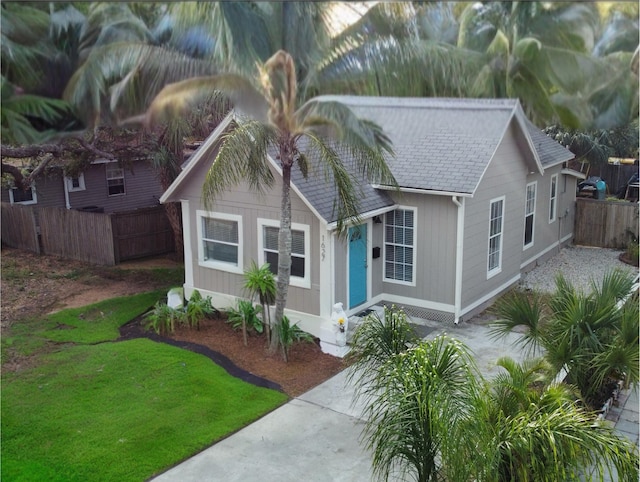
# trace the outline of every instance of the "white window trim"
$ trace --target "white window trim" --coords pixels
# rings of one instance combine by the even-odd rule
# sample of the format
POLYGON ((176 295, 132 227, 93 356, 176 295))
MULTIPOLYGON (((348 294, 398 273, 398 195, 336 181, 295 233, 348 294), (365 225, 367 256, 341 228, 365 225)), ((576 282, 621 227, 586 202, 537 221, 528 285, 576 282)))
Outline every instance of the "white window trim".
POLYGON ((80 173, 77 177, 77 178, 79 182, 79 187, 73 187, 73 177, 67 176, 65 176, 65 181, 67 184, 67 191, 70 192, 75 192, 82 191, 86 190, 84 177, 84 173, 80 173))
POLYGON ((501 273, 504 238, 504 233, 506 205, 506 197, 504 196, 503 196, 490 200, 489 207, 488 227, 487 250, 487 279, 488 279, 501 273), (492 269, 489 269, 490 250, 491 230, 491 220, 492 204, 502 201, 502 216, 500 234, 500 240, 498 254, 498 263, 496 267, 492 269))
POLYGON ((242 216, 232 214, 200 210, 196 210, 196 217, 197 238, 198 252, 198 264, 199 266, 237 274, 243 274, 243 243, 242 216), (220 261, 210 260, 205 260, 203 242, 203 234, 202 219, 207 218, 218 219, 228 221, 234 221, 238 223, 238 261, 237 265, 220 261))
POLYGON ((126 189, 125 172, 124 168, 118 166, 116 161, 106 164, 105 169, 105 175, 107 183, 107 193, 108 197, 113 197, 126 195, 126 189), (125 192, 114 194, 109 194, 109 183, 108 181, 114 179, 122 179, 122 184, 125 192), (115 168, 122 170, 122 177, 109 177, 109 169, 114 163, 117 167, 115 168))
POLYGON ((553 174, 550 178, 550 202, 549 200, 550 205, 549 224, 555 222, 557 218, 558 202, 558 193, 559 183, 558 174, 553 174), (554 182, 555 180, 555 196, 553 190, 554 182))
POLYGON ((536 214, 537 192, 537 181, 526 184, 525 193, 525 213, 524 218, 523 243, 523 251, 533 246, 535 242, 535 230, 536 214), (530 215, 533 217, 532 224, 531 236, 531 240, 528 244, 524 244, 524 240, 526 233, 526 219, 528 215, 530 215), (527 212, 527 195, 530 186, 534 186, 533 211, 529 214, 527 212))
MULTIPOLYGON (((304 263, 305 277, 290 276, 290 280, 289 285, 302 288, 311 289, 311 284, 310 267, 311 263, 310 232, 310 226, 305 224, 291 223, 291 230, 303 231, 304 235, 304 250, 305 248, 304 263)), ((280 227, 280 222, 277 220, 262 218, 257 218, 257 224, 258 228, 257 233, 258 238, 257 242, 258 250, 258 263, 260 267, 266 262, 264 254, 264 227, 280 227)))
POLYGON ((386 235, 386 214, 385 212, 383 225, 384 229, 383 236, 383 253, 382 272, 383 282, 409 286, 416 286, 416 278, 417 242, 417 236, 418 218, 417 207, 413 206, 397 206, 395 210, 413 211, 414 220, 413 233, 413 248, 412 271, 412 280, 414 281, 409 282, 386 277, 386 252, 387 248, 386 235))
POLYGON ((9 190, 9 199, 11 205, 15 204, 24 205, 32 205, 37 204, 37 192, 35 184, 35 181, 33 181, 30 187, 32 191, 32 200, 28 201, 14 201, 14 197, 13 193, 18 187, 12 186, 9 190))

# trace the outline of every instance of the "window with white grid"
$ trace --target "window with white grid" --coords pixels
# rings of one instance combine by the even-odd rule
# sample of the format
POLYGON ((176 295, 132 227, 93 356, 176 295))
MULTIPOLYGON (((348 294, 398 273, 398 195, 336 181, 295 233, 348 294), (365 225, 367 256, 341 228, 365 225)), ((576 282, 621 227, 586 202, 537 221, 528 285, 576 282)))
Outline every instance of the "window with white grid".
POLYGON ((535 214, 536 204, 536 191, 537 183, 535 182, 526 185, 525 213, 524 240, 524 247, 525 249, 533 245, 534 241, 535 214))
POLYGON ((384 280, 409 284, 413 284, 415 279, 415 209, 403 208, 386 213, 385 217, 384 264, 384 280))
MULTIPOLYGON (((309 226, 295 223, 292 223, 292 227, 291 231, 292 237, 291 260, 290 285, 295 286, 310 288, 310 258, 309 254, 310 248, 310 239, 309 226)), ((277 276, 279 256, 278 242, 279 230, 279 221, 264 219, 258 219, 258 229, 260 234, 258 260, 259 264, 269 263, 270 271, 277 276)))
POLYGON ((505 197, 495 199, 490 202, 489 240, 488 241, 488 260, 487 275, 490 277, 500 272, 501 270, 503 231, 504 209, 505 197))

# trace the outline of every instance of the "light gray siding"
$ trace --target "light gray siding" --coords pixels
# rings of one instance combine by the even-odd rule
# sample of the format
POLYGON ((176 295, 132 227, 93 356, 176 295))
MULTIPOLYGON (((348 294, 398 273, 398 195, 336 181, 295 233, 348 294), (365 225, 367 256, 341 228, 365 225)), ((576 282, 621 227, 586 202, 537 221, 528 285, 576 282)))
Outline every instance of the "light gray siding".
POLYGON ((473 198, 466 200, 463 262, 462 309, 474 303, 519 275, 523 248, 525 188, 530 160, 525 159, 518 144, 514 122, 512 121, 494 155, 473 198), (505 195, 501 272, 491 277, 487 277, 490 201, 505 195))
MULTIPOLYGON (((237 215, 242 217, 243 268, 247 269, 253 260, 258 261, 258 218, 280 221, 281 180, 276 174, 276 182, 272 188, 262 195, 251 192, 245 184, 230 188, 218 198, 208 211, 237 215)), ((190 245, 184 247, 193 253, 193 271, 194 287, 234 296, 247 296, 242 288, 244 281, 243 275, 198 265, 198 250, 200 241, 197 234, 197 210, 206 210, 201 196, 202 184, 196 180, 203 180, 211 163, 202 162, 192 170, 191 177, 195 182, 186 183, 177 195, 182 199, 189 201, 190 211, 190 245)), ((310 273, 311 289, 294 286, 289 287, 287 302, 288 309, 319 315, 320 269, 319 223, 316 217, 296 194, 292 190, 292 222, 309 226, 310 230, 310 273)))
MULTIPOLYGON (((106 175, 106 164, 95 164, 88 167, 84 172, 85 190, 73 192, 69 192, 69 202, 72 209, 78 209, 89 206, 96 206, 104 209, 104 213, 126 211, 156 205, 163 191, 155 173, 148 162, 143 161, 124 168, 125 193, 121 195, 109 196, 106 175)), ((64 189, 61 183, 60 190, 64 189)))
POLYGON ((416 251, 415 286, 384 281, 384 223, 374 226, 373 246, 381 247, 381 257, 372 261, 372 295, 388 294, 396 296, 412 298, 425 302, 454 304, 457 208, 449 196, 439 196, 408 193, 392 194, 399 206, 416 208, 415 217, 415 243, 416 251))

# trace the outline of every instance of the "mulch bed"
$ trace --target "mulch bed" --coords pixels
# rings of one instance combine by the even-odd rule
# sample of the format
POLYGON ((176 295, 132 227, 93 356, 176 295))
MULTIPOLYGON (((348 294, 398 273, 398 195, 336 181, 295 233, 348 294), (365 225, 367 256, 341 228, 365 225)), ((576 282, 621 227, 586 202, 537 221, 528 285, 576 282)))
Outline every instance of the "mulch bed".
POLYGON ((248 345, 244 346, 241 331, 236 331, 222 319, 207 319, 202 322, 199 330, 186 327, 177 327, 175 333, 170 336, 161 336, 144 329, 142 315, 120 328, 121 340, 145 337, 157 342, 165 343, 204 355, 223 368, 230 374, 255 385, 282 391, 291 397, 296 397, 321 383, 341 371, 345 366, 342 360, 322 352, 317 340, 313 343, 296 343, 290 349, 289 362, 284 362, 281 353, 272 354, 267 350, 265 335, 249 334, 248 345))

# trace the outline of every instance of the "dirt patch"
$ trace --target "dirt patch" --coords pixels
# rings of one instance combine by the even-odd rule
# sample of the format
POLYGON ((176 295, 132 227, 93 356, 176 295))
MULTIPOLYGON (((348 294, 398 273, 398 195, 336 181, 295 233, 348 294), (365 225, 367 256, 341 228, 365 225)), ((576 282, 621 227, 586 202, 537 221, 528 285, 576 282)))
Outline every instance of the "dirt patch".
MULTIPOLYGON (((172 268, 179 265, 164 258, 127 263, 114 268, 93 267, 79 262, 2 247, 1 319, 3 332, 12 325, 30 317, 40 316, 67 308, 83 306, 111 298, 165 287, 161 281, 146 273, 145 269, 156 267, 172 268)), ((235 331, 221 319, 204 320, 199 331, 180 326, 170 339, 177 343, 185 343, 184 347, 209 356, 207 350, 218 353, 246 372, 274 383, 290 396, 294 397, 321 383, 340 371, 344 367, 341 359, 322 353, 318 343, 298 343, 291 348, 289 362, 285 364, 280 353, 272 354, 267 350, 264 336, 253 335, 248 338, 248 346, 244 346, 241 333, 235 331), (204 348, 187 347, 187 342, 204 348)), ((124 327, 124 338, 141 336, 141 324, 139 320, 124 327)), ((29 365, 29 359, 10 358, 7 362, 22 368, 29 365)), ((11 369, 5 364, 4 369, 11 369)))

